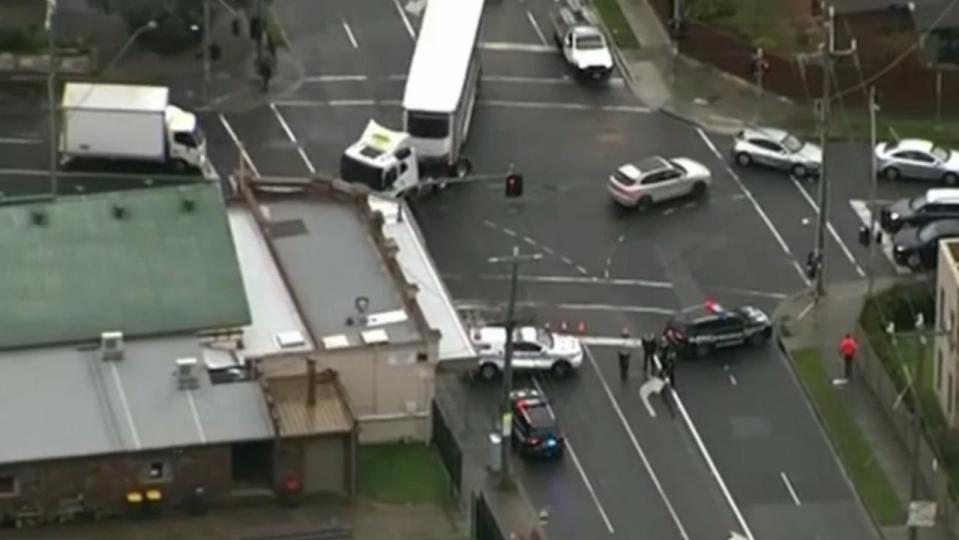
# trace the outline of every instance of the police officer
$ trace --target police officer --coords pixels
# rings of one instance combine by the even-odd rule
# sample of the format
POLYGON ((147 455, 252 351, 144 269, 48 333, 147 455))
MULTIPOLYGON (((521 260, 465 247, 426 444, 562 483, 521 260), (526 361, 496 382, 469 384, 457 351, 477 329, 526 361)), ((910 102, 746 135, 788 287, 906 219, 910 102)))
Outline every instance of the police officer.
POLYGON ((677 360, 677 355, 675 349, 669 346, 662 356, 662 362, 661 377, 668 382, 672 388, 676 388, 675 379, 675 371, 677 360))
POLYGON ((621 334, 624 342, 618 354, 620 377, 623 382, 627 381, 629 373, 629 368, 631 352, 628 342, 629 333, 625 328, 621 334))
POLYGON ((655 371, 655 364, 654 359, 657 349, 657 341, 653 333, 649 332, 643 336, 641 343, 643 351, 643 370, 644 376, 647 376, 655 371))

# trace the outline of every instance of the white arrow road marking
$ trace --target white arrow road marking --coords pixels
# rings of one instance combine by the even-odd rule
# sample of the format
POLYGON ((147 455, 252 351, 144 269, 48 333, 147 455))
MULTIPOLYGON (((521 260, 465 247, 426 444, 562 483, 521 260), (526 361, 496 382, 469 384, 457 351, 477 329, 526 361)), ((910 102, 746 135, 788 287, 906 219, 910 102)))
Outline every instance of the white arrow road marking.
POLYGON ((655 418, 657 415, 649 400, 651 394, 655 393, 658 394, 662 391, 665 385, 664 380, 658 377, 654 377, 642 384, 639 390, 639 394, 647 410, 651 417, 655 418))
MULTIPOLYGON (((615 530, 605 510, 600 501, 598 496, 581 463, 573 447, 568 435, 565 435, 565 442, 566 449, 572 458, 575 466, 581 477, 604 523, 608 530, 609 534, 614 534, 615 530)), ((551 417, 555 419, 555 415, 544 390, 541 385, 537 377, 531 377, 536 388, 547 401, 547 408, 551 417)))

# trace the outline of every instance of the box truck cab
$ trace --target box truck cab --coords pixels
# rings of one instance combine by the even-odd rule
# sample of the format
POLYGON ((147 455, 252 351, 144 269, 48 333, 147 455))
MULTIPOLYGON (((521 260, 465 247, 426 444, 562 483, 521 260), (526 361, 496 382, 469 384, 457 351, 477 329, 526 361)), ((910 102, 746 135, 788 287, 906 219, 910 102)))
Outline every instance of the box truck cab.
POLYGON ((398 196, 408 191, 419 187, 420 180, 416 154, 409 134, 385 128, 374 121, 370 120, 358 141, 347 148, 341 158, 340 177, 345 181, 365 184, 375 192, 391 196, 398 196))
POLYGON ((191 168, 203 170, 207 159, 206 140, 195 115, 169 103, 169 89, 165 87, 71 82, 65 85, 61 114, 60 150, 63 161, 75 159, 98 159, 144 161, 170 164, 181 171, 191 168))

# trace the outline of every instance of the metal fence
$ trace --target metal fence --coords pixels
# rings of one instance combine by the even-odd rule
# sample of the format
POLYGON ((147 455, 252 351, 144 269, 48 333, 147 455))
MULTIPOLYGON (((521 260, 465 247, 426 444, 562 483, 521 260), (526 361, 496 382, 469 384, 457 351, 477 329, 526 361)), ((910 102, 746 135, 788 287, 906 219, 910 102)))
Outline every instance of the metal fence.
POLYGON ((484 497, 482 493, 474 494, 472 501, 472 537, 476 540, 505 540, 505 537, 484 497))
POLYGON ((433 442, 437 448, 450 477, 454 497, 458 497, 461 490, 462 472, 462 453, 458 443, 447 423, 441 409, 434 399, 431 406, 433 442))

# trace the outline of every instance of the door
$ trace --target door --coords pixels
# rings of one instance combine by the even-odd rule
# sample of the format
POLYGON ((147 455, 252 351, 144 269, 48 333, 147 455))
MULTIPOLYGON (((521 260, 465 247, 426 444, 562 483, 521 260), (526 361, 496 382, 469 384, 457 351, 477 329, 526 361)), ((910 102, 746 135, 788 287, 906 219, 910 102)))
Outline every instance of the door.
POLYGON ((776 143, 764 140, 754 139, 750 141, 754 148, 754 154, 755 161, 768 166, 777 167, 783 167, 782 162, 785 157, 781 146, 776 143))
POLYGON ((727 346, 739 345, 745 341, 745 328, 743 323, 740 319, 731 317, 726 318, 721 318, 715 321, 717 337, 718 341, 717 345, 722 347, 727 346))
POLYGON ((534 369, 539 368, 542 352, 541 348, 538 344, 524 341, 518 341, 513 343, 513 363, 515 368, 520 369, 534 369))
POLYGON ((667 182, 668 178, 666 174, 670 171, 660 171, 651 174, 644 178, 641 183, 642 189, 640 196, 647 195, 657 202, 666 200, 671 198, 670 191, 670 187, 667 182))
POLYGON ((916 174, 918 178, 926 180, 938 180, 940 176, 939 163, 935 157, 927 153, 919 151, 912 152, 915 163, 916 174))
POLYGON ((687 181, 684 174, 676 170, 670 170, 663 173, 664 180, 661 183, 662 189, 664 189, 669 199, 675 198, 687 195, 692 190, 692 183, 687 181))
POLYGON ((894 162, 894 166, 899 169, 902 176, 910 178, 919 179, 924 177, 922 164, 917 158, 915 152, 909 151, 901 151, 893 154, 894 162))

